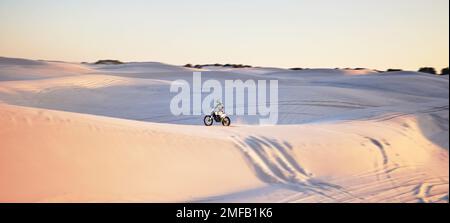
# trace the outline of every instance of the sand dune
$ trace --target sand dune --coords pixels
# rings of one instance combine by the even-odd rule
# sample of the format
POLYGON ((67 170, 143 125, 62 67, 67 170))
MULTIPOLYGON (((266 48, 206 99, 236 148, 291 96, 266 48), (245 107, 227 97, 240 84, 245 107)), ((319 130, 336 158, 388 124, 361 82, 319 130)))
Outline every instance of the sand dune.
POLYGON ((200 201, 229 202, 243 201, 256 202, 423 202, 435 201, 448 202, 448 152, 431 143, 420 132, 414 118, 403 118, 375 123, 368 121, 355 121, 350 124, 319 124, 266 127, 242 126, 226 129, 218 127, 184 126, 139 122, 95 116, 19 107, 1 104, 0 125, 9 127, 0 132, 2 144, 0 168, 1 188, 0 196, 2 201, 60 202, 107 201, 135 202, 200 201))
POLYGON ((233 124, 230 128, 202 126, 202 118, 194 116, 174 117, 169 110, 169 84, 176 79, 190 80, 193 70, 160 63, 133 63, 122 65, 96 65, 0 58, 0 166, 0 202, 170 202, 174 201, 189 202, 448 202, 449 185, 448 134, 448 79, 411 72, 380 74, 369 70, 351 71, 326 69, 294 71, 271 68, 221 69, 201 69, 205 79, 212 78, 222 81, 228 78, 251 79, 279 79, 279 126, 258 126, 257 117, 245 116, 232 116, 233 124))
POLYGON ((93 72, 92 69, 84 65, 77 63, 59 62, 41 61, 37 61, 24 59, 10 58, 0 57, 0 81, 27 80, 40 79, 58 77, 66 76, 87 74, 93 72))

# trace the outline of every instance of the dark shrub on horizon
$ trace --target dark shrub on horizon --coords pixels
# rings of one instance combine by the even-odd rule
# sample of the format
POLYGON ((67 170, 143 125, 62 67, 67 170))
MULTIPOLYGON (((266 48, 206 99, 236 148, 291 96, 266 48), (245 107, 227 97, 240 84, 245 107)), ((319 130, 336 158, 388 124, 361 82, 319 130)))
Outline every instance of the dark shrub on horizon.
POLYGON ((105 60, 99 60, 93 64, 100 64, 113 65, 124 64, 124 63, 118 60, 112 60, 109 59, 105 60))
POLYGON ((404 70, 400 69, 394 69, 390 68, 392 69, 387 69, 386 73, 387 72, 399 72, 404 70))
POLYGON ((252 66, 251 65, 235 64, 223 64, 225 65, 218 63, 214 63, 216 64, 198 64, 194 66, 191 65, 193 64, 186 64, 185 67, 193 67, 199 69, 210 66, 211 67, 223 67, 240 68, 252 68, 252 66))
POLYGON ((303 68, 290 68, 290 70, 296 71, 300 71, 305 69, 303 68))
POLYGON ((192 64, 187 64, 183 67, 192 68, 192 64))
POLYGON ((433 74, 435 75, 437 73, 435 69, 436 68, 428 67, 423 67, 419 69, 418 72, 433 74))
POLYGON ((449 67, 445 68, 444 67, 441 71, 441 75, 449 75, 449 67))
POLYGON ((227 64, 222 67, 226 67, 239 68, 249 68, 253 67, 249 65, 237 64, 227 64))

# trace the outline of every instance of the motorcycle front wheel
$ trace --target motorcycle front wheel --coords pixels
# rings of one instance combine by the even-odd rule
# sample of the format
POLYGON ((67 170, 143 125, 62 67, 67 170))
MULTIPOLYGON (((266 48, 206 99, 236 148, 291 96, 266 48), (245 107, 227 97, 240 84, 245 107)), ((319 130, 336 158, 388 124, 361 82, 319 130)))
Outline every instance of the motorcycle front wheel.
POLYGON ((214 120, 213 120, 212 116, 208 115, 209 116, 205 116, 204 119, 204 123, 206 126, 210 126, 212 125, 214 120))
POLYGON ((222 125, 225 126, 230 126, 231 122, 231 121, 229 117, 226 117, 222 119, 222 125))

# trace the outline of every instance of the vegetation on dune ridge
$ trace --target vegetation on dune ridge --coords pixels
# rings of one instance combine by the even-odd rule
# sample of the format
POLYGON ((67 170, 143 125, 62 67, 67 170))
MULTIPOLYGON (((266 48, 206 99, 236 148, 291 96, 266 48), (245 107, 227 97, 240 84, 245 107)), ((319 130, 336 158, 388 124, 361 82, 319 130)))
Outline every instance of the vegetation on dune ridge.
MULTIPOLYGON (((222 64, 218 63, 212 64, 200 64, 194 65, 189 63, 183 66, 187 68, 192 68, 201 69, 205 67, 214 67, 235 68, 250 68, 254 67, 250 65, 236 64, 222 64)), ((421 67, 418 71, 418 72, 435 75, 449 75, 449 67, 443 68, 439 74, 436 69, 432 67, 421 67)), ((115 65, 123 64, 125 63, 118 60, 106 59, 104 60, 99 60, 93 64, 115 65)), ((402 69, 390 68, 385 71, 377 70, 372 70, 379 73, 399 72, 403 71, 402 69)), ((289 68, 289 70, 296 71, 308 70, 311 68, 292 67, 294 68, 289 68)), ((345 68, 342 70, 370 70, 366 68, 361 68, 359 67, 357 68, 345 68)), ((336 70, 342 69, 340 68, 333 68, 336 70)), ((84 65, 87 62, 83 62, 84 65)))
POLYGON ((124 63, 118 60, 115 60, 108 59, 104 60, 99 60, 93 64, 100 64, 113 65, 124 64, 124 63))
MULTIPOLYGON (((436 69, 432 67, 421 67, 418 71, 418 72, 435 75, 449 75, 449 67, 443 68, 439 74, 436 69)), ((405 70, 393 68, 390 68, 385 71, 377 70, 376 69, 372 71, 374 71, 380 73, 399 72, 403 71, 405 70)), ((334 70, 370 70, 372 69, 364 68, 334 68, 334 70)), ((296 71, 308 70, 311 68, 305 68, 295 67, 293 68, 289 68, 289 70, 296 71)))
POLYGON ((423 67, 419 69, 418 72, 430 74, 435 75, 449 75, 449 67, 443 68, 439 74, 436 69, 432 67, 423 67))
POLYGON ((390 68, 385 71, 387 72, 397 72, 404 71, 402 69, 390 68))
POLYGON ((449 75, 449 67, 445 68, 444 67, 441 71, 441 75, 449 75))
POLYGON ((423 67, 419 69, 418 72, 433 74, 437 74, 436 70, 434 69, 436 68, 430 67, 423 67))
POLYGON ((252 66, 251 65, 235 64, 221 64, 218 63, 214 64, 199 64, 195 65, 189 64, 187 64, 183 67, 191 68, 202 69, 204 67, 218 67, 235 68, 252 68, 252 66))

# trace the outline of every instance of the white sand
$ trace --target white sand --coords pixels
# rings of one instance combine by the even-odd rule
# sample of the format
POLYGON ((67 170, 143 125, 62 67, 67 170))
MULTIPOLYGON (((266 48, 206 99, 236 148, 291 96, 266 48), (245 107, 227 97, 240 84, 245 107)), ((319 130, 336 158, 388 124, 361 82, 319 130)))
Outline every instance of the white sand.
POLYGON ((33 61, 20 59, 0 58, 0 202, 173 202, 401 202, 448 202, 449 187, 448 132, 449 79, 411 72, 378 74, 371 71, 317 70, 292 71, 270 68, 232 69, 204 68, 204 78, 227 79, 278 79, 280 83, 280 126, 256 126, 256 117, 232 117, 233 126, 228 128, 217 126, 209 128, 202 126, 202 117, 173 117, 169 111, 169 85, 172 80, 183 78, 190 80, 193 70, 159 63, 132 63, 124 65, 83 65, 74 63, 33 61))

